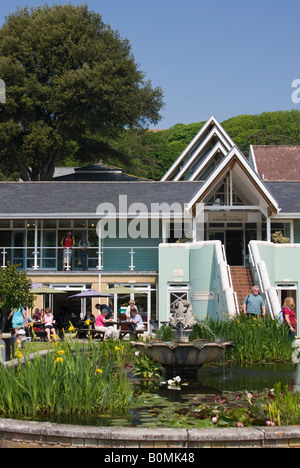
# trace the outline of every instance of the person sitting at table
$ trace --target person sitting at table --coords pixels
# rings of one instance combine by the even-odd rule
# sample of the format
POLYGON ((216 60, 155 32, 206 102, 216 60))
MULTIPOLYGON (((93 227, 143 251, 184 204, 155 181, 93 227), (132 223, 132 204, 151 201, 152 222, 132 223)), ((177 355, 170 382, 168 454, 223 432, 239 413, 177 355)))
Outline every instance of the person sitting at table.
POLYGON ((45 315, 42 320, 42 323, 44 323, 44 327, 46 332, 48 341, 51 342, 51 339, 50 334, 52 334, 55 338, 55 342, 56 340, 56 334, 55 329, 53 323, 54 318, 50 308, 47 308, 45 312, 46 312, 45 315))
MULTIPOLYGON (((95 330, 98 331, 104 332, 104 341, 108 338, 118 339, 119 337, 119 331, 112 327, 107 328, 108 324, 113 322, 113 318, 107 319, 108 311, 105 309, 102 314, 101 311, 95 321, 95 330)), ((98 309, 97 305, 96 308, 98 309)))
POLYGON ((83 322, 78 333, 78 336, 79 338, 84 337, 88 337, 87 331, 93 328, 93 325, 95 321, 95 317, 92 313, 90 308, 88 308, 86 312, 86 314, 83 320, 83 322))
POLYGON ((133 308, 131 312, 131 317, 130 321, 135 329, 138 330, 144 330, 145 328, 142 318, 138 313, 137 309, 135 308, 133 308))
MULTIPOLYGON (((98 304, 95 306, 98 311, 103 314, 105 311, 106 313, 105 318, 108 322, 109 319, 111 323, 113 320, 113 312, 107 305, 103 304, 98 304)), ((109 324, 105 326, 110 326, 109 324)))
POLYGON ((128 307, 127 308, 125 313, 126 315, 126 319, 130 320, 131 318, 131 313, 135 308, 137 311, 137 308, 135 304, 136 304, 134 300, 130 300, 129 303, 128 307))
POLYGON ((85 314, 84 321, 91 321, 93 323, 95 322, 95 318, 91 311, 90 307, 88 310, 87 308, 86 316, 85 314))
POLYGON ((32 318, 33 318, 33 320, 37 322, 40 321, 41 321, 42 314, 41 313, 40 309, 38 308, 36 308, 32 318))

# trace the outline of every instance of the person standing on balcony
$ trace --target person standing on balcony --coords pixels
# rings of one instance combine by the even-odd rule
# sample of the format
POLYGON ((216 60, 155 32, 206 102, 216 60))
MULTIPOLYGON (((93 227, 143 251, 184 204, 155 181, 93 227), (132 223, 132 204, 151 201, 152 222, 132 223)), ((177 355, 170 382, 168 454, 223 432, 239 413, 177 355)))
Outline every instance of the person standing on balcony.
POLYGON ((62 238, 61 245, 64 249, 63 254, 63 269, 70 270, 72 265, 71 263, 72 261, 72 249, 75 245, 75 240, 73 236, 72 235, 72 231, 68 231, 66 235, 62 238))
POLYGON ((79 242, 78 246, 81 250, 80 251, 80 259, 82 271, 87 271, 88 269, 88 249, 90 246, 90 244, 88 240, 86 235, 82 235, 82 236, 79 242))

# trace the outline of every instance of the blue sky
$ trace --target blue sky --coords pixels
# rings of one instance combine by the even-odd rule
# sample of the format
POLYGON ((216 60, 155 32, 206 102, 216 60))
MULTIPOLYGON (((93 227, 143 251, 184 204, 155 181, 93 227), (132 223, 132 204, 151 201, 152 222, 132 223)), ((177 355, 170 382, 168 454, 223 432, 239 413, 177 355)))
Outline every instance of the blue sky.
MULTIPOLYGON (((300 4, 299 0, 225 0, 150 0, 88 0, 70 2, 76 5, 86 2, 90 9, 100 13, 104 22, 120 32, 121 37, 129 39, 134 57, 140 68, 152 82, 154 87, 160 86, 164 93, 165 107, 162 112, 163 118, 156 128, 168 128, 178 123, 185 124, 207 120, 213 113, 219 121, 241 114, 258 114, 265 111, 300 109, 300 103, 292 103, 292 82, 300 77, 300 4)), ((0 0, 0 25, 5 21, 5 16, 14 11, 18 7, 44 5, 44 0, 0 0)), ((68 1, 48 1, 49 6, 55 3, 71 3, 68 1)))

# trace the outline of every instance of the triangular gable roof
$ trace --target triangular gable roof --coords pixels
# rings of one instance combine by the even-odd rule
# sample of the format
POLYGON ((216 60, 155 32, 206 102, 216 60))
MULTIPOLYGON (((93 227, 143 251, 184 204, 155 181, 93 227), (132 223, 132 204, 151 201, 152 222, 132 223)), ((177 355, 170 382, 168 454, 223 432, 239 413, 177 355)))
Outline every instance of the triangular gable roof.
POLYGON ((216 186, 221 178, 230 170, 234 168, 236 163, 246 175, 248 179, 257 191, 274 213, 278 213, 280 211, 278 203, 266 186, 249 164, 237 147, 234 147, 220 163, 210 176, 201 186, 198 191, 190 201, 188 205, 188 210, 190 210, 198 203, 204 200, 205 196, 216 186))
MULTIPOLYGON (((220 148, 224 155, 228 153, 235 145, 233 141, 214 116, 211 116, 210 118, 200 130, 190 143, 181 154, 163 177, 162 181, 174 180, 178 181, 179 180, 195 180, 195 174, 191 173, 190 177, 186 177, 187 171, 196 165, 197 160, 200 160, 204 153, 208 144, 215 138, 217 138, 220 144, 220 148)), ((197 172, 199 176, 198 167, 197 172)), ((215 154, 211 154, 212 157, 215 154)))

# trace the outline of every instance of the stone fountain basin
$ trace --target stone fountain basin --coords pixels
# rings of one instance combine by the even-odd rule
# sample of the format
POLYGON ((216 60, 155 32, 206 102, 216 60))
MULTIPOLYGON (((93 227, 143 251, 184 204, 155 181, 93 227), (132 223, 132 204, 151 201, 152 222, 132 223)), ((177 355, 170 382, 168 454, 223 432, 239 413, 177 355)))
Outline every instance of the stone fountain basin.
POLYGON ((189 343, 165 342, 161 342, 155 341, 146 343, 142 342, 132 342, 131 345, 135 348, 142 352, 150 358, 158 362, 166 369, 168 374, 174 373, 182 376, 186 374, 195 373, 204 364, 218 361, 222 359, 228 349, 233 346, 233 342, 219 341, 212 342, 200 339, 189 343))

